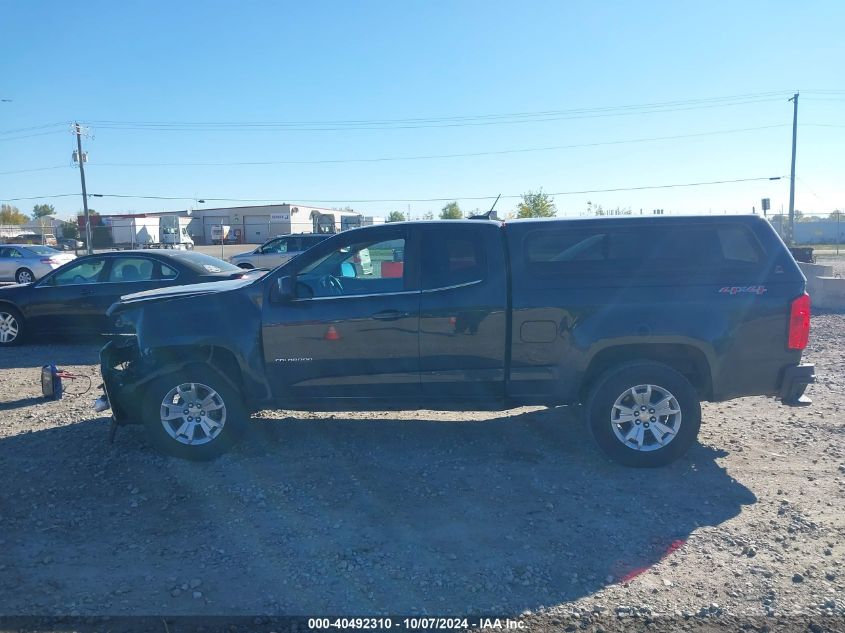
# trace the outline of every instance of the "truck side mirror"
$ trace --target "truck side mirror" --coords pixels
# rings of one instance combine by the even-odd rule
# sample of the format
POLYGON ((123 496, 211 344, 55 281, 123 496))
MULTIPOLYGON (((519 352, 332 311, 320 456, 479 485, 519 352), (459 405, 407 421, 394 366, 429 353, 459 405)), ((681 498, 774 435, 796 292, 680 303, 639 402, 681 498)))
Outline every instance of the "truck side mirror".
POLYGON ((296 298, 296 276, 283 276, 276 279, 276 283, 271 287, 271 301, 274 303, 286 303, 291 301, 296 298))

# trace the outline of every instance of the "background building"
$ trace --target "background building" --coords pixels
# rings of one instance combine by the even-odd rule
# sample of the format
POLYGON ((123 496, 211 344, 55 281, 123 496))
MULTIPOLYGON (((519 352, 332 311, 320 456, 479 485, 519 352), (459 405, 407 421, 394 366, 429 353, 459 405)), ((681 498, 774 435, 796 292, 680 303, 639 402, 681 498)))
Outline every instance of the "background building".
POLYGON ((236 243, 259 244, 276 235, 292 233, 334 233, 359 226, 382 223, 385 219, 376 217, 365 217, 351 210, 337 210, 287 203, 282 204, 235 207, 203 208, 174 212, 169 212, 96 216, 91 217, 92 225, 110 225, 115 218, 149 218, 175 214, 191 218, 187 228, 189 234, 197 245, 214 243, 214 227, 230 226, 227 241, 236 243))

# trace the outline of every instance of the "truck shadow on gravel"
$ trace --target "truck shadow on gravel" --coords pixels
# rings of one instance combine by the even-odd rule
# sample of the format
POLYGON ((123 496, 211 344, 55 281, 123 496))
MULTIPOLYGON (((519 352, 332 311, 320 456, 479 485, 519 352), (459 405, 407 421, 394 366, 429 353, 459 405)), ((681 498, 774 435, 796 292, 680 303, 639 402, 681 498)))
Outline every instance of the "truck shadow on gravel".
POLYGON ((370 419, 255 419, 257 431, 236 450, 213 463, 191 463, 158 457, 145 445, 141 428, 120 429, 113 447, 106 444, 106 418, 0 439, 0 466, 5 478, 0 498, 0 614, 375 614, 513 614, 574 600, 645 573, 657 563, 685 565, 684 543, 697 527, 720 525, 757 499, 717 464, 718 451, 698 445, 678 463, 659 470, 634 470, 610 464, 599 455, 569 409, 559 408, 479 421, 403 420, 391 413, 374 414, 370 419))

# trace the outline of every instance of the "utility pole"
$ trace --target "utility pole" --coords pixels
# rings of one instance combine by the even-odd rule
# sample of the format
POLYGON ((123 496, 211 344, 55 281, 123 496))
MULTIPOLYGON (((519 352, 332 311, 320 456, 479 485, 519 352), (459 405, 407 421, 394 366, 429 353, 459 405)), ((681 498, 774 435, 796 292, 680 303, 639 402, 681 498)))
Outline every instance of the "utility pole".
POLYGON ((789 101, 793 101, 794 105, 792 141, 791 175, 790 180, 789 214, 788 223, 788 245, 794 244, 794 204, 795 182, 796 149, 797 139, 797 118, 799 94, 797 91, 789 101))
POLYGON ((88 198, 84 171, 85 156, 82 151, 81 141, 82 129, 80 123, 74 122, 74 129, 77 139, 77 161, 79 165, 83 202, 86 243, 86 251, 88 255, 93 254, 92 243, 92 236, 87 198, 88 198))

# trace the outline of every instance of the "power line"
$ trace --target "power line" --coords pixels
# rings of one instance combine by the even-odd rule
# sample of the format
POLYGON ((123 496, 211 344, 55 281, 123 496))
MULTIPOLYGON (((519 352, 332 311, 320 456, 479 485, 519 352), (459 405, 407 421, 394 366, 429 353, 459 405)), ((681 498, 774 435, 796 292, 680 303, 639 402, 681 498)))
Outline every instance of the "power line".
POLYGON ((97 166, 116 167, 230 166, 302 165, 404 161, 474 157, 550 151, 623 144, 651 142, 720 135, 787 127, 789 124, 775 124, 773 125, 675 135, 585 143, 536 147, 461 153, 402 156, 371 157, 367 158, 298 160, 280 161, 199 162, 134 163, 102 163, 97 166))
POLYGON ((26 173, 46 171, 60 169, 66 169, 69 165, 60 165, 56 166, 35 168, 31 168, 19 170, 8 171, 0 172, 0 176, 5 175, 9 175, 26 173))
MULTIPOLYGON (((758 98, 767 102, 769 97, 777 97, 785 94, 789 91, 768 91, 726 96, 611 106, 601 106, 575 109, 534 111, 491 114, 458 115, 435 117, 419 117, 405 118, 272 122, 248 122, 226 121, 193 122, 189 121, 157 122, 100 120, 91 122, 109 129, 140 129, 148 127, 177 128, 192 129, 207 126, 214 127, 255 128, 320 125, 338 126, 385 125, 408 123, 429 123, 468 122, 503 119, 542 117, 599 113, 613 113, 621 111, 636 110, 675 111, 667 108, 688 109, 683 106, 719 107, 749 103, 755 103, 758 98)), ((41 125, 5 130, 0 130, 0 136, 40 130, 71 125, 72 121, 60 121, 41 125)), ((845 90, 833 89, 806 90, 806 94, 819 94, 818 100, 839 100, 839 95, 845 95, 845 90)))
MULTIPOLYGON (((701 132, 686 134, 574 144, 461 153, 402 156, 394 156, 344 159, 322 159, 295 161, 180 162, 140 163, 98 163, 97 167, 143 167, 239 166, 306 165, 364 163, 444 159, 540 152, 635 143, 653 142, 740 133, 786 127, 790 124, 775 124, 773 125, 701 132)), ((64 164, 58 166, 37 168, 0 172, 0 175, 8 175, 65 168, 64 164)))
MULTIPOLYGON (((717 185, 782 179, 780 175, 772 177, 759 177, 695 182, 608 188, 602 189, 562 191, 547 193, 551 196, 556 196, 648 190, 717 185)), ((402 199, 309 199, 292 196, 288 196, 284 199, 293 199, 303 202, 339 203, 436 202, 459 200, 477 201, 494 199, 498 196, 455 196, 432 198, 402 199)), ((196 200, 197 196, 169 196, 118 194, 87 194, 92 197, 127 199, 138 199, 184 201, 196 200)), ((217 202, 275 202, 283 199, 282 197, 268 198, 232 198, 203 196, 201 200, 217 202)), ((75 196, 79 194, 57 194, 19 198, 1 198, 8 202, 16 201, 68 197, 75 196)), ((523 194, 513 194, 509 195, 501 195, 501 198, 516 199, 521 198, 523 194)))
POLYGON ((459 115, 436 117, 423 117, 392 119, 366 119, 280 122, 245 122, 225 121, 195 122, 185 121, 163 122, 113 121, 107 120, 93 122, 108 125, 163 125, 167 126, 220 125, 245 126, 310 125, 370 124, 435 122, 476 119, 502 118, 530 116, 545 116, 566 113, 576 113, 675 106, 724 101, 729 101, 783 95, 786 91, 765 92, 730 96, 705 98, 613 106, 602 106, 562 110, 531 111, 493 114, 459 115))
POLYGON ((160 122, 97 120, 89 122, 101 129, 160 131, 329 131, 355 130, 410 129, 441 127, 463 127, 541 122, 562 120, 670 112, 779 101, 784 92, 771 92, 737 96, 646 104, 516 113, 401 119, 383 119, 336 121, 256 122, 192 122, 188 121, 160 122))
POLYGON ((68 193, 64 194, 60 194, 44 195, 24 197, 10 198, 0 198, 0 200, 9 202, 35 200, 46 199, 69 197, 74 197, 80 195, 77 193, 68 193))
POLYGON ((35 126, 0 131, 0 135, 13 134, 32 131, 41 130, 53 127, 62 126, 67 126, 70 122, 58 122, 54 123, 35 126))
POLYGON ((401 124, 335 125, 336 126, 309 127, 279 124, 208 126, 210 125, 184 126, 107 126, 97 122, 91 122, 100 129, 106 129, 134 131, 183 132, 306 132, 333 131, 363 131, 458 128, 521 124, 637 115, 642 114, 656 114, 767 102, 779 102, 781 99, 764 99, 715 105, 641 111, 624 111, 618 112, 552 116, 539 118, 517 118, 506 120, 459 122, 440 122, 416 124, 401 124))
POLYGON ((9 141, 19 140, 36 137, 51 135, 64 132, 61 130, 54 130, 50 131, 36 133, 13 137, 0 138, 0 142, 9 141))

